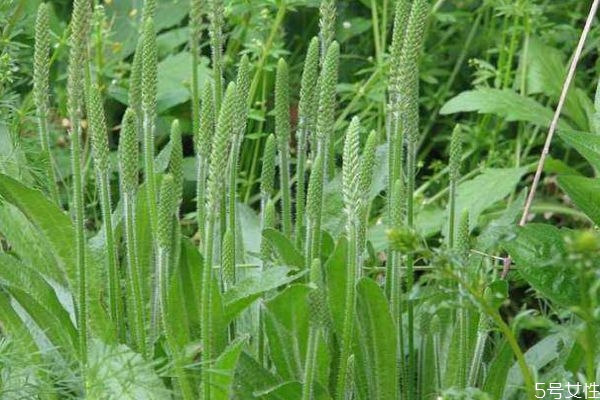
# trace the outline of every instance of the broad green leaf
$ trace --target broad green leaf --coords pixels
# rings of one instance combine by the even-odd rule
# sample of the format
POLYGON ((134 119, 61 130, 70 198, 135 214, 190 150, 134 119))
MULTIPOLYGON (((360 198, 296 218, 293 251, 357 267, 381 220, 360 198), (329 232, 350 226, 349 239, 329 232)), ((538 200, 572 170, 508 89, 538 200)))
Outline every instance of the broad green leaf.
MULTIPOLYGON (((494 114, 503 118, 507 121, 516 121, 529 122, 542 127, 549 127, 553 115, 553 111, 530 98, 522 96, 511 90, 505 89, 481 88, 476 90, 466 91, 461 93, 448 101, 442 108, 440 112, 443 115, 452 114, 460 112, 471 112, 476 111, 481 114, 494 114)), ((563 121, 559 121, 558 128, 565 129, 571 129, 569 125, 563 121)))
POLYGON ((511 204, 505 209, 500 217, 489 222, 478 237, 476 241, 477 245, 476 248, 481 251, 487 251, 492 248, 497 246, 502 237, 505 235, 508 229, 515 226, 521 214, 527 193, 525 189, 517 196, 511 204))
MULTIPOLYGON (((527 93, 531 95, 541 93, 545 94, 554 101, 558 100, 567 70, 565 60, 565 55, 558 49, 545 45, 540 38, 533 36, 528 43, 527 56, 527 66, 526 70, 527 76, 527 93)), ((564 106, 563 113, 573 120, 580 129, 588 129, 588 119, 586 111, 586 107, 591 106, 590 101, 586 94, 578 88, 572 88, 568 94, 564 106)))
POLYGON ((239 337, 228 345, 228 346, 216 360, 212 368, 213 374, 212 373, 211 384, 214 387, 211 393, 212 399, 219 400, 227 400, 231 398, 232 392, 232 387, 235 372, 238 361, 243 348, 247 341, 247 337, 239 337))
POLYGON ((14 298, 45 333, 54 346, 61 347, 68 351, 74 351, 77 340, 77 333, 68 311, 63 307, 51 285, 36 271, 30 267, 23 264, 14 257, 4 254, 0 254, 0 283, 14 298))
POLYGON ((194 245, 189 240, 185 239, 181 241, 181 249, 178 268, 174 269, 169 290, 169 311, 168 316, 173 326, 178 328, 173 330, 172 336, 176 339, 178 346, 183 347, 191 341, 191 333, 198 330, 200 325, 199 319, 200 313, 199 307, 200 301, 199 293, 200 289, 202 261, 200 256, 194 245))
POLYGON ((489 396, 489 394, 484 392, 477 388, 470 387, 463 389, 454 388, 444 391, 441 396, 437 397, 445 400, 493 400, 493 398, 489 396))
POLYGON ((485 380, 483 388, 485 392, 491 395, 495 399, 501 399, 506 389, 507 379, 509 371, 513 363, 514 355, 512 350, 506 340, 502 340, 501 344, 498 345, 495 355, 489 366, 489 371, 495 371, 494 374, 488 374, 485 380))
POLYGON ((600 225, 600 179, 577 176, 559 176, 558 179, 559 186, 565 191, 578 208, 582 210, 596 225, 600 225))
POLYGON ((343 43, 354 37, 363 33, 370 29, 372 25, 370 19, 358 17, 347 19, 342 25, 338 27, 337 32, 337 39, 341 43, 343 43))
POLYGON ((398 399, 397 363, 396 354, 397 333, 388 306, 388 302, 383 292, 375 282, 368 278, 361 278, 357 285, 357 303, 356 307, 358 340, 359 348, 355 368, 362 368, 366 378, 369 399, 398 399))
MULTIPOLYGON (((158 63, 157 109, 156 111, 160 113, 172 107, 190 100, 190 86, 192 79, 192 56, 188 51, 169 56, 158 63)), ((199 86, 202 87, 206 78, 210 73, 207 67, 208 59, 202 57, 198 66, 199 86)))
POLYGON ((68 215, 51 202, 46 195, 37 190, 29 188, 8 176, 0 174, 0 197, 18 208, 27 218, 43 235, 44 240, 48 242, 53 250, 54 262, 66 275, 72 288, 76 287, 76 276, 74 264, 75 254, 75 247, 73 243, 75 236, 74 230, 68 215))
POLYGON ((566 130, 567 131, 559 131, 560 137, 569 145, 576 149, 596 170, 600 170, 600 136, 592 133, 566 130))
POLYGON ((263 239, 267 240, 285 265, 291 267, 295 267, 303 270, 306 266, 304 257, 298 249, 294 245, 291 240, 282 233, 274 229, 269 228, 262 231, 263 239))
POLYGON ((244 203, 238 203, 239 220, 242 229, 241 234, 243 241, 244 249, 248 252, 259 253, 260 249, 260 243, 262 239, 261 230, 261 225, 259 217, 255 211, 251 207, 244 203))
MULTIPOLYGON (((137 42, 139 25, 139 21, 142 15, 142 11, 143 2, 114 1, 103 3, 106 10, 108 20, 112 22, 112 34, 111 39, 114 43, 111 56, 119 60, 123 59, 132 54, 135 50, 137 42)), ((184 0, 166 0, 157 2, 155 25, 157 32, 173 26, 177 24, 187 15, 189 8, 188 2, 184 0)))
POLYGON ((562 160, 558 159, 548 156, 545 162, 544 167, 544 172, 547 174, 572 175, 581 175, 581 173, 574 168, 568 165, 562 160))
POLYGON ((426 334, 422 339, 420 350, 420 368, 419 372, 420 378, 420 393, 423 398, 434 398, 438 390, 438 386, 437 382, 438 378, 438 365, 437 361, 439 357, 436 350, 434 337, 430 334, 426 334))
POLYGON ((11 253, 15 254, 24 264, 36 267, 39 271, 52 279, 62 285, 67 285, 66 276, 56 263, 47 261, 53 259, 53 250, 42 234, 36 228, 21 212, 18 208, 9 203, 0 204, 0 230, 4 239, 11 246, 11 253))
MULTIPOLYGON (((301 382, 297 381, 289 381, 261 392, 256 393, 257 397, 266 400, 282 400, 301 399, 303 386, 301 382)), ((315 385, 315 391, 310 399, 317 400, 329 400, 331 398, 323 388, 319 385, 315 385)))
POLYGON ((484 292, 484 299, 491 307, 498 310, 508 297, 508 282, 503 279, 497 279, 490 283, 486 288, 484 292))
MULTIPOLYGON (((263 391, 281 384, 281 379, 265 368, 261 365, 252 357, 243 351, 240 355, 234 377, 232 400, 256 400, 255 393, 263 391)), ((276 400, 291 400, 291 399, 283 397, 276 400)))
POLYGON ((562 231, 551 225, 533 223, 517 228, 515 237, 503 243, 503 247, 507 250, 516 266, 518 271, 532 287, 551 300, 563 306, 568 307, 580 304, 581 299, 580 285, 571 277, 577 273, 573 265, 565 260, 566 249, 562 231))
POLYGON ((303 274, 289 275, 293 270, 287 267, 271 267, 262 272, 258 275, 251 276, 239 282, 232 288, 223 294, 223 299, 225 310, 225 318, 230 321, 264 293, 277 288, 298 279, 303 274))
POLYGON ((525 168, 510 168, 500 169, 490 168, 483 171, 481 175, 460 184, 457 190, 455 227, 459 225, 462 212, 466 210, 469 214, 470 228, 472 229, 478 226, 478 218, 484 211, 499 201, 510 195, 515 189, 522 176, 528 170, 525 168))
POLYGON ((2 315, 3 333, 6 337, 17 340, 19 341, 19 345, 23 347, 29 354, 34 354, 36 350, 35 342, 32 335, 24 322, 13 308, 11 304, 11 299, 8 293, 0 292, 0 315, 2 315))
POLYGON ((140 355, 124 345, 109 346, 97 340, 93 340, 90 344, 88 364, 86 371, 86 394, 88 398, 99 399, 111 399, 134 400, 140 399, 155 400, 170 398, 170 394, 157 374, 151 362, 147 361, 140 355))
POLYGON ((167 31, 158 35, 156 40, 159 59, 166 54, 170 54, 175 51, 190 40, 190 31, 189 27, 184 27, 180 28, 174 28, 167 31))
POLYGON ((306 352, 308 332, 308 302, 307 297, 311 289, 308 285, 295 284, 290 286, 273 298, 265 302, 265 331, 269 346, 271 359, 279 376, 286 380, 303 380, 304 356, 306 352))
POLYGON ((17 178, 22 181, 28 183, 33 182, 33 177, 29 168, 29 163, 27 159, 27 155, 24 150, 10 133, 8 124, 3 121, 0 121, 0 173, 8 175, 17 178))
MULTIPOLYGON (((534 374, 540 372, 552 362, 558 359, 562 356, 560 349, 566 346, 569 347, 572 345, 572 339, 567 337, 562 333, 555 333, 547 336, 542 339, 530 348, 524 354, 527 364, 534 374)), ((523 387, 523 377, 517 362, 514 362, 508 373, 506 385, 504 394, 502 398, 514 398, 518 388, 523 387)))

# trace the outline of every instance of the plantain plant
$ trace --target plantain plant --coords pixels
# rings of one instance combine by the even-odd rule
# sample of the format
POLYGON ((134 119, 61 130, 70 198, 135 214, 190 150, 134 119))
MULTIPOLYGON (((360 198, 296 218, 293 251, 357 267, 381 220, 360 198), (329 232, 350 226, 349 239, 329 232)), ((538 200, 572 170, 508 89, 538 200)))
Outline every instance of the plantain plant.
MULTIPOLYGON (((41 398, 317 399, 536 398, 535 380, 580 375, 590 382, 598 376, 598 305, 594 271, 598 252, 597 233, 561 230, 545 224, 512 227, 524 199, 514 189, 489 201, 471 199, 480 185, 499 184, 510 178, 491 168, 462 174, 463 164, 469 164, 468 126, 456 124, 450 135, 448 161, 419 187, 419 158, 424 132, 420 119, 420 60, 430 14, 444 5, 423 0, 371 2, 372 21, 385 21, 373 27, 378 73, 386 72, 377 96, 370 96, 382 124, 352 113, 354 100, 345 98, 347 46, 336 37, 338 17, 345 13, 345 4, 321 0, 318 15, 319 34, 308 42, 301 74, 292 61, 296 55, 269 49, 289 7, 281 4, 267 49, 256 60, 250 51, 238 57, 236 41, 240 33, 226 26, 226 16, 243 6, 218 0, 189 1, 190 113, 171 120, 158 105, 165 65, 161 58, 169 34, 163 32, 163 2, 146 0, 139 16, 140 35, 131 47, 126 108, 107 100, 101 54, 90 60, 89 34, 95 35, 95 52, 102 52, 108 17, 100 7, 95 13, 96 31, 91 32, 92 1, 75 0, 70 26, 66 90, 71 163, 70 177, 62 181, 70 191, 69 215, 63 211, 51 143, 49 6, 41 3, 36 20, 33 89, 39 144, 45 159, 43 192, 5 174, 0 174, 0 301, 2 397, 23 381, 40 385, 35 396, 29 384, 18 395, 41 398), (499 241, 515 260, 521 274, 552 306, 560 306, 571 330, 559 329, 556 321, 521 311, 513 321, 506 318, 509 283, 498 275, 498 257, 487 255, 499 241), (257 196, 241 196, 243 181, 251 191, 253 178, 239 167, 246 148, 256 153, 250 159, 262 159, 257 196), (527 349, 521 330, 531 326, 555 331, 527 349), (480 217, 483 211, 507 196, 511 202, 505 210, 495 209, 488 224, 480 217), (443 204, 433 211, 448 223, 427 224, 432 202, 443 204), (54 367, 26 368, 16 362, 18 351, 28 363, 54 367), (387 35, 387 17, 393 3, 392 35, 387 35), (442 187, 434 197, 424 199, 430 186, 442 187), (259 87, 265 103, 255 103, 259 87), (205 65, 203 53, 210 54, 210 69, 205 65), (272 120, 259 113, 272 108, 272 120), (93 223, 97 209, 100 216, 97 230, 93 223), (115 146, 117 169, 110 159, 115 146), (567 282, 561 272, 578 279, 567 282), (561 288, 547 283, 562 280, 561 288)), ((565 175, 557 183, 595 224, 600 222, 594 200, 600 191, 594 179, 565 175)), ((565 138, 596 170, 600 168, 595 134, 567 131, 565 138)))

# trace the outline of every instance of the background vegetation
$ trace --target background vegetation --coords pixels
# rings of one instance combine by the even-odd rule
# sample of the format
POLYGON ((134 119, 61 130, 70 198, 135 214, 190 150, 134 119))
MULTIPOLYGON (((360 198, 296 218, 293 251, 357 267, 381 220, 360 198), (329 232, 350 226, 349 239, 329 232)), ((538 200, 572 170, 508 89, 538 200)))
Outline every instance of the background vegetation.
POLYGON ((558 124, 558 132, 525 227, 517 227, 550 122, 591 3, 577 0, 411 0, 253 0, 63 1, 3 0, 0 4, 0 387, 1 398, 359 399, 531 399, 558 381, 565 396, 567 382, 583 384, 578 394, 600 390, 584 384, 600 383, 598 270, 600 205, 600 98, 597 87, 600 28, 592 26, 558 124), (513 265, 505 280, 501 274, 511 260, 513 265))

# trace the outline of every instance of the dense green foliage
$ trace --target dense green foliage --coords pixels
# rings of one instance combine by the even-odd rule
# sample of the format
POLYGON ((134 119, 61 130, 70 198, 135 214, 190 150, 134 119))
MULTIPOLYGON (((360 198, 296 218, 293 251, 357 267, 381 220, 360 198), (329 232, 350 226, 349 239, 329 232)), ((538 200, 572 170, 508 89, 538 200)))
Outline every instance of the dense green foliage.
POLYGON ((529 214, 518 224, 542 147, 567 74, 567 67, 588 16, 589 2, 533 0, 351 0, 222 0, 68 1, 4 0, 0 6, 0 398, 85 399, 533 399, 553 381, 568 395, 567 384, 600 383, 600 233, 600 183, 600 90, 596 90, 599 27, 592 27, 558 123, 558 130, 529 214))

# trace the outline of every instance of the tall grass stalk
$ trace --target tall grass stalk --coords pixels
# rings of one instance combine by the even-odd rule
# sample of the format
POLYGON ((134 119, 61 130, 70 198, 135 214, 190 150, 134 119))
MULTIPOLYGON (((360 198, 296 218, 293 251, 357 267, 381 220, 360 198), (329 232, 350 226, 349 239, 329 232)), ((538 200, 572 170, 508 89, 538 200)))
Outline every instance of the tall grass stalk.
POLYGON ((98 185, 105 241, 106 263, 108 282, 108 300, 111 319, 116 329, 117 337, 122 341, 125 336, 125 325, 123 314, 122 295, 120 285, 119 267, 117 260, 118 249, 115 243, 112 224, 112 215, 111 196, 109 175, 110 167, 107 129, 102 102, 100 95, 100 90, 97 85, 93 85, 88 96, 88 114, 90 123, 91 139, 95 171, 98 185))
POLYGON ((145 304, 142 286, 143 278, 138 256, 137 243, 137 234, 136 209, 138 186, 138 165, 139 155, 138 132, 138 119, 133 108, 128 108, 123 116, 120 141, 118 150, 120 179, 120 186, 123 202, 123 212, 125 247, 125 258, 127 265, 128 282, 130 286, 131 299, 128 303, 128 323, 134 343, 134 347, 143 355, 147 355, 146 328, 146 320, 145 304))
POLYGON ((213 141, 210 157, 206 203, 206 223, 204 249, 204 265, 202 274, 201 305, 201 330, 203 354, 202 385, 202 399, 211 400, 210 370, 213 356, 213 342, 212 311, 212 286, 213 278, 212 274, 215 227, 219 214, 225 188, 223 183, 226 178, 227 156, 234 129, 236 83, 230 83, 227 88, 216 128, 216 134, 213 141))
POLYGON ((202 35, 202 21, 204 0, 190 0, 190 12, 189 16, 190 20, 189 24, 191 33, 190 34, 190 50, 192 57, 192 71, 191 94, 192 118, 192 131, 195 135, 200 128, 200 96, 198 71, 200 55, 200 42, 202 35))
POLYGON ((56 176, 53 165, 53 159, 50 144, 50 136, 48 123, 49 103, 49 95, 50 91, 49 84, 50 56, 50 36, 48 7, 46 3, 41 3, 38 8, 35 30, 34 65, 33 77, 34 87, 34 99, 36 107, 36 112, 41 150, 45 158, 45 171, 47 182, 47 189, 52 199, 56 204, 60 205, 60 200, 56 176))
POLYGON ((249 61, 247 56, 243 56, 238 71, 238 75, 236 81, 236 88, 234 118, 233 135, 229 158, 229 163, 228 167, 229 175, 228 190, 229 188, 228 198, 229 202, 228 207, 228 226, 226 232, 229 232, 229 253, 231 257, 231 268, 226 275, 226 278, 230 278, 224 287, 227 288, 235 284, 236 279, 237 247, 239 237, 238 232, 239 228, 236 222, 237 212, 237 181, 238 173, 239 155, 247 121, 248 105, 249 75, 249 61))
POLYGON ((70 121, 71 159, 73 186, 73 194, 71 210, 74 219, 75 233, 75 249, 78 279, 77 318, 79 338, 79 346, 80 358, 85 370, 87 362, 87 344, 88 330, 87 319, 88 315, 87 308, 88 297, 86 257, 85 250, 84 204, 83 189, 84 183, 81 165, 82 161, 81 149, 82 121, 84 110, 84 72, 86 68, 87 53, 87 41, 91 11, 90 3, 86 0, 75 0, 71 22, 69 62, 67 77, 67 105, 70 121))
POLYGON ((141 100, 143 127, 144 169, 148 205, 152 230, 154 236, 157 231, 157 199, 154 166, 155 143, 154 145, 157 92, 157 53, 156 36, 153 19, 149 16, 144 20, 142 53, 141 100))
POLYGON ((171 341, 169 337, 170 328, 168 322, 166 313, 168 301, 168 284, 169 280, 168 276, 170 256, 172 245, 171 241, 172 237, 174 211, 177 206, 177 197, 176 182, 172 174, 167 174, 162 178, 158 208, 157 254, 155 277, 155 284, 153 292, 152 304, 151 327, 152 337, 151 344, 159 336, 159 326, 162 324, 164 334, 167 336, 167 341, 171 341))
POLYGON ((323 201, 323 189, 324 169, 323 154, 317 153, 316 157, 313 164, 308 186, 307 199, 307 207, 306 211, 307 217, 307 229, 305 247, 305 258, 308 259, 320 257, 321 235, 321 225, 323 201))
POLYGON ((361 196, 361 211, 359 219, 359 246, 360 244, 359 254, 362 254, 366 243, 366 232, 368 224, 368 218, 372 181, 376 162, 378 139, 378 133, 374 130, 372 130, 367 137, 363 150, 359 174, 359 192, 361 196))
POLYGON ((449 191, 448 208, 449 212, 448 219, 447 243, 449 248, 454 248, 455 234, 456 204, 456 189, 460 175, 460 166, 462 154, 462 151, 460 139, 460 134, 461 130, 460 125, 456 125, 451 136, 449 168, 449 191))
POLYGON ((205 230, 206 210, 205 206, 206 194, 206 182, 210 155, 215 126, 215 112, 213 98, 213 91, 211 83, 206 83, 203 89, 201 106, 200 111, 200 118, 199 129, 195 134, 195 143, 197 163, 197 192, 196 197, 198 229, 201 245, 206 241, 205 230))
POLYGON ((340 363, 336 388, 336 398, 340 400, 347 399, 352 388, 348 381, 349 375, 348 363, 352 353, 353 334, 356 302, 356 282, 359 275, 358 232, 359 219, 361 206, 361 197, 359 191, 360 178, 359 173, 360 164, 359 149, 359 140, 360 122, 356 116, 351 122, 346 134, 343 156, 342 194, 344 202, 344 209, 347 218, 346 231, 348 242, 345 303, 340 356, 340 363))
MULTIPOLYGON (((171 124, 170 139, 171 151, 168 166, 168 173, 173 176, 174 182, 174 192, 175 199, 174 210, 172 220, 179 222, 179 207, 182 202, 183 196, 184 179, 183 160, 183 150, 182 135, 179 120, 175 119, 171 124)), ((171 258, 170 265, 174 266, 179 264, 180 251, 181 247, 180 245, 181 227, 179 223, 173 223, 171 242, 171 258)))
POLYGON ((304 240, 305 212, 305 184, 308 135, 314 134, 314 128, 316 120, 317 102, 318 62, 319 64, 319 43, 316 37, 311 40, 308 48, 301 80, 300 95, 298 110, 298 124, 296 132, 297 150, 296 173, 296 184, 295 203, 296 209, 295 228, 296 243, 299 248, 304 240))
MULTIPOLYGON (((404 141, 400 115, 401 83, 400 63, 407 23, 410 10, 410 2, 407 0, 397 0, 395 10, 392 39, 390 50, 389 82, 387 126, 388 158, 388 187, 391 188, 398 179, 404 179, 402 169, 404 141)), ((388 199, 388 214, 394 207, 393 203, 394 198, 388 199)))
MULTIPOLYGON (((334 43, 335 34, 336 12, 336 0, 321 0, 320 7, 319 33, 321 48, 321 56, 320 60, 323 68, 325 67, 328 52, 331 44, 334 43)), ((335 139, 329 136, 327 142, 325 143, 326 147, 327 155, 324 159, 324 167, 326 172, 325 179, 332 179, 335 172, 335 165, 333 161, 335 154, 335 149, 334 147, 335 139)))
POLYGON ((280 187, 282 202, 282 224, 283 232, 286 236, 291 238, 292 234, 291 196, 289 162, 288 157, 289 151, 290 129, 289 94, 289 86, 288 67, 286 62, 281 58, 278 63, 277 70, 275 88, 275 132, 277 140, 279 153, 279 165, 280 187))
MULTIPOLYGON (((277 145, 274 134, 270 134, 267 138, 263 153, 260 190, 261 196, 261 226, 262 230, 275 227, 275 207, 273 198, 274 194, 275 172, 277 145)), ((261 365, 264 365, 267 350, 264 334, 264 311, 262 307, 259 309, 257 329, 257 348, 258 360, 261 365)), ((271 253, 271 247, 268 241, 263 238, 260 245, 261 273, 265 271, 269 264, 269 260, 271 253)))
POLYGON ((321 332, 326 326, 326 303, 321 263, 318 259, 314 259, 311 266, 310 275, 310 282, 313 287, 309 297, 309 328, 307 350, 304 368, 304 379, 302 387, 302 400, 310 400, 314 398, 315 394, 315 376, 318 359, 318 351, 321 332))
MULTIPOLYGON (((402 131, 402 137, 407 141, 406 160, 406 225, 410 228, 414 228, 414 199, 416 168, 416 147, 419 136, 419 115, 418 110, 419 88, 418 84, 419 78, 418 61, 423 41, 425 24, 429 11, 428 0, 415 0, 412 4, 402 48, 398 67, 399 81, 398 86, 401 97, 399 104, 399 108, 402 131)), ((410 383, 416 378, 416 359, 414 337, 414 304, 410 297, 407 301, 407 333, 409 381, 407 383, 409 387, 416 387, 410 383)), ((411 291, 414 284, 414 257, 409 254, 406 259, 407 275, 407 289, 411 291)))
POLYGON ((321 225, 323 202, 323 190, 325 185, 327 165, 334 160, 329 160, 328 142, 333 140, 334 128, 334 117, 336 98, 336 86, 338 78, 339 44, 334 41, 329 47, 324 61, 319 80, 318 116, 316 130, 316 157, 313 166, 309 183, 309 193, 307 197, 307 212, 310 224, 307 230, 307 238, 306 245, 309 250, 307 259, 312 260, 319 254, 321 243, 321 225), (312 178, 314 174, 319 178, 318 182, 312 178), (313 196, 310 195, 312 185, 313 196), (320 156, 320 163, 316 161, 320 156))
POLYGON ((223 0, 209 0, 209 32, 212 60, 212 64, 214 87, 214 102, 217 115, 220 112, 223 89, 223 37, 224 13, 224 7, 223 0))
POLYGON ((319 36, 321 48, 321 64, 324 64, 327 52, 330 45, 334 40, 335 34, 336 12, 336 0, 321 0, 319 11, 320 11, 319 30, 319 36))

